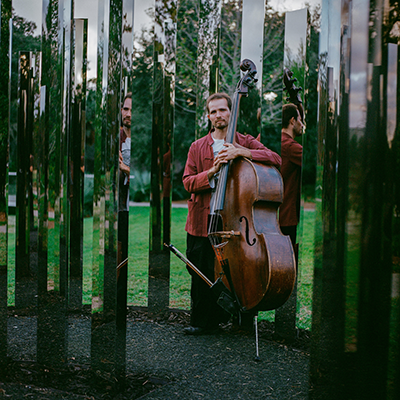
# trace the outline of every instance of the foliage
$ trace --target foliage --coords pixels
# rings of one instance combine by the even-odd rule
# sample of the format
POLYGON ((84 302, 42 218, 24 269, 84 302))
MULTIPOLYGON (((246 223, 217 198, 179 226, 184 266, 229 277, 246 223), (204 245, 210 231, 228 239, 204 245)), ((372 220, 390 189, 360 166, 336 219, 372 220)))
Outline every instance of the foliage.
MULTIPOLYGON (((199 3, 193 0, 181 0, 179 4, 177 16, 176 59, 174 135, 173 144, 174 155, 173 162, 173 199, 182 199, 188 196, 181 181, 188 150, 195 137, 196 121, 196 99, 198 95, 198 51, 199 3)), ((263 77, 263 92, 261 98, 262 117, 261 141, 274 151, 280 152, 280 136, 282 93, 282 77, 284 33, 284 14, 273 11, 267 4, 265 15, 263 77), (275 92, 276 98, 272 100, 264 95, 275 92)), ((133 62, 132 102, 132 133, 136 145, 132 149, 135 169, 150 170, 151 156, 150 152, 152 129, 152 109, 153 33, 144 27, 140 37, 134 39, 139 45, 135 50, 133 62)), ((232 1, 223 3, 220 33, 219 50, 219 90, 233 94, 239 78, 241 14, 240 2, 232 1)), ((304 150, 304 183, 311 184, 315 181, 316 134, 317 90, 308 90, 306 102, 308 110, 307 119, 307 143, 304 150)), ((238 130, 256 136, 260 133, 260 125, 256 117, 257 110, 260 106, 260 99, 257 91, 253 90, 248 97, 241 102, 238 130)), ((309 68, 308 87, 316 87, 317 77, 318 43, 318 9, 310 16, 311 30, 311 44, 307 49, 309 68)))
POLYGON ((199 4, 190 0, 182 0, 179 4, 177 25, 176 66, 175 101, 175 116, 173 148, 174 155, 173 168, 173 199, 179 199, 186 198, 188 195, 182 184, 182 179, 183 171, 187 156, 188 150, 195 137, 196 116, 197 74, 197 59, 198 37, 195 33, 198 28, 198 22, 199 4))
POLYGON ((152 123, 153 117, 152 113, 153 75, 153 33, 144 27, 139 38, 135 36, 134 40, 139 46, 135 48, 132 66, 132 115, 131 119, 132 129, 132 158, 135 168, 145 171, 150 171, 151 167, 151 155, 152 123))
MULTIPOLYGON (((8 162, 8 141, 9 137, 8 128, 9 102, 8 78, 9 72, 9 60, 8 51, 9 33, 8 26, 4 21, 8 21, 11 16, 11 4, 0 4, 1 12, 1 17, 0 26, 1 30, 0 35, 0 56, 2 61, 0 65, 0 224, 3 224, 4 220, 3 212, 6 210, 6 198, 7 200, 6 187, 8 178, 7 174, 8 170, 7 166, 8 162)), ((3 233, 0 233, 0 251, 3 252, 4 245, 7 241, 3 237, 3 233)), ((4 265, 3 257, 5 257, 6 251, 0 260, 0 265, 4 265)))
POLYGON ((133 176, 130 181, 130 199, 135 202, 150 201, 150 186, 151 184, 150 179, 150 175, 151 177, 150 171, 145 171, 138 169, 131 169, 131 176, 133 176))
POLYGON ((303 149, 303 185, 314 185, 316 180, 317 148, 317 141, 318 133, 317 129, 318 97, 318 93, 317 89, 318 83, 318 63, 319 41, 320 11, 320 6, 317 6, 309 16, 310 36, 309 46, 307 48, 307 68, 308 70, 306 82, 305 98, 306 114, 306 130, 305 141, 303 149))
MULTIPOLYGON (((10 98, 10 143, 17 144, 17 123, 18 101, 18 84, 19 80, 18 76, 19 72, 19 53, 22 51, 38 52, 41 48, 41 40, 40 36, 35 36, 36 24, 21 17, 15 14, 13 9, 12 21, 13 21, 12 41, 11 64, 11 75, 10 98)), ((16 171, 16 146, 10 146, 10 171, 16 171)))

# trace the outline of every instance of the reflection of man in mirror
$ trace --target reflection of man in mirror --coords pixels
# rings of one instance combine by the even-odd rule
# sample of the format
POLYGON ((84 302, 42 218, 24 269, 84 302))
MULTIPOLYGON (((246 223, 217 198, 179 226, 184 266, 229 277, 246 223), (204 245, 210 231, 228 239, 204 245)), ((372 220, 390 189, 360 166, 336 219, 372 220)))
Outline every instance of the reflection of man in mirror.
POLYGON ((294 139, 303 134, 304 127, 300 113, 296 105, 292 104, 286 104, 283 106, 282 117, 281 148, 282 165, 281 169, 284 185, 284 199, 279 212, 279 221, 282 233, 289 236, 294 247, 296 242, 296 231, 299 220, 300 212, 301 167, 302 165, 302 155, 303 147, 294 139))
MULTIPOLYGON (((210 202, 212 205, 212 195, 221 166, 229 161, 238 157, 245 157, 279 167, 281 163, 279 155, 268 149, 251 135, 244 135, 236 133, 235 144, 225 143, 231 111, 231 99, 226 93, 217 93, 210 96, 207 101, 208 118, 211 122, 212 128, 209 134, 191 144, 183 176, 183 183, 186 190, 191 193, 191 197, 188 201, 188 215, 185 229, 187 233, 187 258, 205 275, 213 282, 215 280, 214 273, 214 251, 208 238, 208 216, 210 212, 210 202)), ((226 321, 229 317, 225 311, 218 305, 206 283, 196 274, 192 274, 191 297, 192 301, 191 314, 191 326, 184 329, 185 334, 197 335, 210 333, 218 329, 219 323, 226 321)))
POLYGON ((124 329, 126 321, 125 317, 126 313, 127 295, 127 263, 128 253, 129 199, 129 185, 130 169, 131 147, 131 120, 132 98, 131 93, 127 93, 123 100, 121 110, 121 125, 119 139, 119 185, 118 208, 118 247, 117 262, 118 266, 117 273, 117 327, 124 329))
POLYGON ((119 196, 118 211, 128 211, 129 187, 130 163, 131 139, 131 120, 132 98, 132 93, 127 93, 123 101, 121 111, 121 124, 119 146, 119 168, 120 172, 119 181, 119 196))

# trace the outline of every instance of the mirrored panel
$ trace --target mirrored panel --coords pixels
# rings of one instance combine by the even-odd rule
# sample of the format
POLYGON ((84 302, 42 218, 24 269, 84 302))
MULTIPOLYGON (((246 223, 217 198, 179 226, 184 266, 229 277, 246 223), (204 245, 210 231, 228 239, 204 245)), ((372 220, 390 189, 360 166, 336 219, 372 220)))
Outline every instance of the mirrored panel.
MULTIPOLYGON (((240 113, 238 124, 238 132, 245 133, 261 139, 261 96, 263 77, 263 72, 262 68, 263 62, 263 45, 265 9, 265 0, 250 1, 243 1, 241 39, 241 60, 248 59, 252 60, 256 66, 257 73, 256 77, 257 81, 255 87, 250 90, 247 98, 241 100, 240 113)), ((263 143, 269 148, 269 146, 265 141, 263 143)))
POLYGON ((74 19, 74 47, 72 71, 71 125, 69 165, 71 181, 69 186, 70 196, 70 229, 72 233, 69 246, 69 273, 70 277, 69 306, 73 308, 82 308, 83 268, 83 219, 84 161, 84 147, 86 119, 86 103, 87 49, 87 39, 88 23, 87 19, 74 19))
POLYGON ((284 48, 284 35, 285 19, 284 14, 277 11, 275 7, 271 6, 270 2, 267 2, 265 9, 264 36, 263 44, 262 85, 261 111, 260 116, 261 133, 260 138, 263 144, 280 155, 281 143, 280 137, 282 102, 282 79, 284 48))
POLYGON ((355 182, 360 182, 361 170, 361 147, 366 127, 366 117, 367 99, 366 94, 368 50, 367 32, 368 11, 360 9, 361 3, 356 1, 351 5, 360 11, 356 13, 352 12, 351 29, 352 36, 358 43, 357 47, 351 46, 350 71, 349 84, 350 88, 349 99, 349 131, 348 170, 349 182, 354 182, 349 188, 349 200, 346 229, 348 237, 347 242, 346 290, 345 349, 349 352, 355 352, 357 348, 358 303, 359 293, 359 284, 358 286, 360 256, 358 246, 361 239, 361 227, 360 222, 363 197, 359 186, 355 182), (356 154, 356 157, 351 157, 350 154, 356 154))
POLYGON ((10 40, 10 24, 12 11, 10 2, 0 2, 0 56, 3 61, 0 66, 0 73, 3 78, 0 82, 0 122, 0 171, 0 362, 5 364, 7 353, 7 300, 8 295, 7 284, 8 248, 8 226, 9 172, 8 164, 9 150, 9 128, 8 124, 9 120, 9 82, 8 78, 10 74, 9 46, 10 40))
POLYGON ((173 130, 174 118, 175 84, 176 18, 177 2, 170 2, 166 5, 160 1, 156 1, 155 18, 154 56, 153 107, 152 146, 151 171, 151 193, 150 204, 151 208, 150 225, 149 283, 148 304, 150 312, 158 313, 166 311, 169 305, 169 286, 170 270, 169 265, 170 253, 163 243, 170 243, 171 215, 171 170, 173 130))
POLYGON ((60 267, 61 220, 60 209, 62 194, 61 184, 62 178, 60 171, 61 161, 61 149, 60 142, 62 123, 62 103, 61 99, 63 80, 62 72, 63 48, 63 12, 58 1, 44 1, 43 5, 42 30, 42 53, 40 97, 40 139, 37 143, 38 155, 39 209, 39 241, 38 302, 37 339, 38 361, 55 365, 65 364, 66 360, 68 328, 66 311, 67 303, 66 276, 66 264, 63 271, 60 267), (64 279, 60 280, 63 272, 64 279))
POLYGON ((223 67, 219 67, 220 63, 220 55, 217 45, 220 39, 221 9, 223 3, 219 0, 201 0, 200 4, 198 38, 197 67, 196 125, 196 138, 200 138, 207 133, 209 127, 205 112, 205 108, 206 100, 209 95, 217 91, 219 87, 223 87, 219 81, 220 71, 223 67))
POLYGON ((82 263, 82 305, 91 305, 92 275, 93 257, 96 257, 96 251, 97 247, 92 249, 94 232, 93 227, 94 182, 95 146, 96 104, 97 53, 98 21, 98 2, 93 0, 74 2, 74 18, 87 21, 87 34, 86 39, 87 43, 86 74, 86 92, 84 116, 84 138, 83 149, 84 153, 83 178, 83 203, 82 207, 83 219, 83 241, 82 246, 83 250, 82 263))
POLYGON ((9 173, 13 178, 9 181, 14 188, 12 191, 15 196, 10 199, 15 208, 15 220, 10 214, 12 228, 8 233, 14 236, 9 237, 9 252, 11 249, 13 255, 8 260, 11 275, 15 269, 14 279, 10 278, 15 283, 14 304, 18 307, 23 309, 35 304, 37 267, 33 265, 37 256, 36 242, 37 238, 37 190, 35 168, 35 150, 34 142, 36 125, 38 89, 38 73, 36 64, 40 58, 40 48, 41 2, 37 1, 37 11, 32 17, 27 6, 21 2, 13 3, 14 10, 12 36, 11 88, 10 97, 10 156, 9 173), (23 149, 20 144, 25 140, 29 146, 23 149), (28 154, 21 154, 24 150, 28 154), (22 107, 18 107, 19 101, 22 107))
MULTIPOLYGON (((184 228, 187 216, 187 200, 189 195, 183 187, 182 178, 185 164, 189 148, 195 137, 196 125, 197 66, 197 51, 198 37, 197 32, 199 20, 198 7, 199 2, 192 0, 179 1, 177 19, 176 56, 175 101, 174 136, 173 145, 172 184, 172 198, 171 243, 182 252, 186 247, 186 232, 184 228)), ((170 308, 190 310, 190 294, 191 276, 187 271, 184 263, 173 255, 171 259, 170 282, 170 308)))
POLYGON ((129 249, 128 255, 129 259, 128 280, 128 304, 139 306, 147 306, 148 290, 150 211, 149 207, 151 183, 152 109, 153 77, 154 62, 153 58, 154 48, 153 42, 155 1, 149 1, 141 0, 134 3, 132 73, 131 86, 132 98, 131 135, 135 141, 135 145, 131 147, 131 158, 129 191, 129 249))
POLYGON ((99 253, 93 253, 92 283, 92 320, 91 359, 92 365, 104 371, 112 371, 119 370, 117 363, 119 359, 116 354, 116 289, 117 275, 116 271, 117 261, 118 182, 119 134, 119 121, 121 98, 121 61, 122 11, 122 1, 105 1, 99 4, 98 37, 97 90, 96 95, 96 121, 94 187, 93 251, 99 249, 99 253))
POLYGON ((284 188, 284 198, 279 210, 279 221, 282 234, 289 236, 294 251, 296 262, 297 279, 291 295, 286 303, 276 311, 275 320, 275 332, 277 336, 293 340, 296 334, 296 325, 298 296, 297 295, 298 286, 301 281, 301 268, 299 268, 299 241, 301 245, 301 189, 305 125, 304 100, 304 89, 306 65, 306 51, 308 39, 308 8, 285 13, 285 29, 283 71, 284 95, 286 99, 283 103, 282 115, 281 150, 282 164, 281 171, 284 188))

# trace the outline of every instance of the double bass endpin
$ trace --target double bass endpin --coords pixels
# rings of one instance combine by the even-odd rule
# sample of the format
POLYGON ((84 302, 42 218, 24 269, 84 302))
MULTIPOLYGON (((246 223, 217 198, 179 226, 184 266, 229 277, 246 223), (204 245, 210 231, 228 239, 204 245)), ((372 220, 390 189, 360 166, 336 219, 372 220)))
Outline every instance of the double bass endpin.
POLYGON ((258 315, 255 315, 254 320, 255 331, 256 345, 256 352, 255 361, 257 362, 261 361, 260 357, 259 356, 258 336, 258 315))

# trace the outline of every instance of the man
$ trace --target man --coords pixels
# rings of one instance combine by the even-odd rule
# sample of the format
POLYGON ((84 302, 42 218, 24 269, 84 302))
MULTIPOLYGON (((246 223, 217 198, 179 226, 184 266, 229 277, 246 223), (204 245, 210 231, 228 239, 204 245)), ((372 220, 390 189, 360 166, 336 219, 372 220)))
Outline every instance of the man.
POLYGON ((303 133, 304 126, 300 114, 296 105, 292 104, 286 104, 283 106, 282 117, 281 147, 282 166, 281 171, 284 184, 284 199, 279 212, 279 220, 282 233, 290 236, 293 247, 295 248, 297 227, 300 215, 300 192, 301 184, 302 146, 294 139, 303 133))
MULTIPOLYGON (((268 149, 252 136, 236 133, 235 144, 225 143, 230 115, 231 101, 229 95, 222 93, 217 93, 210 96, 207 101, 208 118, 211 122, 212 128, 208 135, 194 142, 190 147, 183 177, 183 183, 186 190, 191 193, 191 197, 188 201, 188 215, 185 229, 187 233, 187 258, 212 281, 214 281, 214 251, 207 236, 207 222, 210 211, 210 204, 212 191, 215 187, 217 177, 222 165, 238 157, 244 157, 279 167, 282 163, 279 155, 268 149)), ((229 316, 217 305, 208 286, 196 274, 192 274, 191 299, 192 297, 191 326, 184 330, 185 334, 197 335, 209 333, 216 330, 220 322, 226 321, 229 316)))
POLYGON ((129 184, 130 166, 131 138, 131 119, 132 99, 132 95, 129 91, 124 98, 121 109, 121 124, 119 146, 119 167, 120 171, 119 182, 119 198, 118 211, 128 211, 129 184))
POLYGON ((132 97, 131 93, 127 93, 123 100, 121 110, 121 126, 119 138, 119 182, 118 205, 118 247, 117 262, 118 266, 117 273, 117 327, 120 332, 124 332, 126 321, 127 290, 127 265, 126 261, 128 257, 128 247, 129 195, 130 159, 131 141, 131 119, 132 97))

